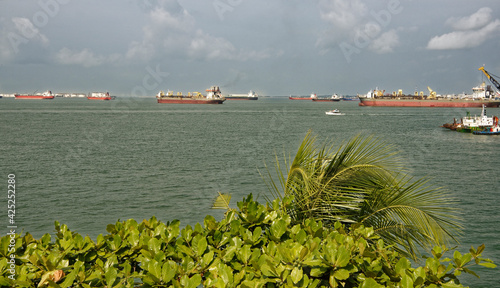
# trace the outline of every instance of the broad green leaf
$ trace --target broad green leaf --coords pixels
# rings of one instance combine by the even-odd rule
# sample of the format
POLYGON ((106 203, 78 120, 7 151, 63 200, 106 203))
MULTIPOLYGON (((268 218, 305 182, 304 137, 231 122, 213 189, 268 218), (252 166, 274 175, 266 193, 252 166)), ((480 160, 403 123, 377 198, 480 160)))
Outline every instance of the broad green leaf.
POLYGON ((233 270, 228 266, 224 264, 220 264, 222 265, 219 265, 219 273, 220 277, 224 280, 225 283, 232 283, 233 279, 233 270))
POLYGON ((118 250, 120 247, 122 242, 122 238, 118 235, 114 235, 113 241, 114 247, 113 245, 113 250, 118 250))
POLYGON ((258 228, 257 226, 253 232, 252 239, 252 240, 254 244, 258 242, 258 240, 259 242, 262 236, 262 229, 259 225, 258 228))
POLYGON ((195 235, 197 236, 193 237, 192 244, 193 250, 197 256, 199 256, 203 255, 203 254, 207 248, 207 241, 205 237, 201 235, 195 235))
POLYGON ((150 261, 148 267, 148 272, 159 280, 162 276, 162 268, 161 264, 154 260, 150 261))
POLYGON ((272 224, 270 229, 271 235, 279 239, 285 233, 286 229, 286 222, 282 219, 280 219, 272 224))
POLYGON ((185 287, 187 288, 194 288, 198 287, 201 283, 202 282, 202 278, 200 274, 195 274, 194 276, 190 278, 188 282, 188 286, 185 287))
POLYGON ((305 242, 307 238, 307 236, 306 232, 302 229, 300 229, 298 233, 295 236, 296 241, 301 244, 303 245, 305 242))
POLYGON ((130 234, 127 239, 129 244, 133 247, 137 246, 139 244, 140 240, 140 238, 139 231, 135 230, 132 230, 130 233, 130 234))
POLYGON ((338 267, 344 267, 349 263, 350 259, 350 254, 344 246, 342 246, 337 250, 336 257, 335 266, 338 267))
POLYGON ((401 258, 397 263, 395 267, 396 273, 400 276, 402 276, 406 274, 406 269, 409 269, 411 266, 411 264, 409 260, 405 258, 401 258))
POLYGON ((340 269, 334 272, 334 277, 339 280, 345 280, 349 278, 350 274, 348 270, 342 269, 340 269))
POLYGON ((367 278, 360 286, 360 288, 381 288, 385 286, 378 284, 375 280, 371 278, 367 278))
POLYGON ((222 260, 227 263, 228 262, 232 260, 236 251, 236 247, 232 246, 229 246, 223 253, 222 260))
POLYGON ((160 239, 152 238, 149 241, 148 245, 148 249, 155 254, 156 253, 158 253, 161 249, 162 241, 160 239))
POLYGON ((106 284, 107 282, 107 287, 113 287, 113 285, 117 277, 117 271, 114 267, 110 267, 106 273, 105 274, 106 284))
POLYGON ((245 264, 247 264, 251 254, 251 250, 250 245, 245 245, 238 250, 238 254, 240 261, 241 261, 245 264))
POLYGON ((406 274, 403 274, 401 278, 401 287, 404 288, 413 288, 413 283, 414 285, 412 278, 406 274))
POLYGON ((274 266, 271 266, 267 264, 262 264, 260 268, 263 275, 267 277, 277 277, 279 276, 274 266))
POLYGON ((164 263, 162 269, 162 277, 161 277, 164 282, 167 283, 173 279, 177 272, 177 265, 176 263, 172 261, 167 261, 169 262, 164 263))
POLYGON ((302 281, 303 275, 303 271, 302 269, 298 267, 294 267, 290 275, 291 275, 291 278, 294 284, 297 284, 301 279, 302 281))
POLYGON ((203 269, 209 266, 210 264, 214 259, 214 251, 209 251, 211 252, 205 253, 202 257, 202 259, 200 264, 202 265, 202 269, 203 269))

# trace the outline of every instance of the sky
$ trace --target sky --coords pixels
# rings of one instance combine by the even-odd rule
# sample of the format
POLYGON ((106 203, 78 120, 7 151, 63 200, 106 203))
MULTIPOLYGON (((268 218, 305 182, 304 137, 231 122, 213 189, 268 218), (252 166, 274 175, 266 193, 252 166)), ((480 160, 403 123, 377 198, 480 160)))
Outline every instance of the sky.
POLYGON ((0 0, 0 93, 26 93, 49 90, 56 93, 109 91, 111 95, 122 96, 153 97, 160 90, 188 92, 203 91, 213 85, 220 86, 223 93, 246 93, 251 90, 266 96, 308 95, 312 93, 350 95, 363 94, 376 87, 389 91, 401 89, 408 94, 416 90, 427 92, 428 85, 439 94, 470 93, 473 86, 487 80, 477 69, 484 65, 488 72, 500 75, 500 0, 385 0, 301 0, 106 0, 36 0, 0 0))

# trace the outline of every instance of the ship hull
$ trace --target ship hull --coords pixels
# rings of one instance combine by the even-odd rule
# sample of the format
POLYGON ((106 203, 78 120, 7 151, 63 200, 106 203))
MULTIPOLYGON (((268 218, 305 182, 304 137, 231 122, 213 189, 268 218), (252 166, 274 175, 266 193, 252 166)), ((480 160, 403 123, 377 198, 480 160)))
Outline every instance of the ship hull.
POLYGON ((236 96, 231 96, 233 97, 226 97, 226 100, 258 100, 258 97, 250 97, 244 96, 240 97, 236 96))
POLYGON ((339 99, 312 99, 312 101, 317 102, 338 102, 341 100, 339 99))
POLYGON ((311 98, 309 97, 289 97, 290 100, 311 100, 311 98))
POLYGON ((472 133, 475 135, 500 135, 500 131, 495 131, 489 130, 491 131, 473 131, 472 133))
POLYGON ((180 98, 166 98, 160 99, 162 98, 158 99, 157 100, 158 103, 169 104, 221 104, 226 100, 224 99, 200 99, 180 98))
POLYGON ((43 99, 41 100, 48 99, 54 99, 54 96, 35 95, 15 95, 15 99, 43 99))
POLYGON ((112 97, 87 97, 88 100, 112 100, 112 97))
POLYGON ((457 107, 461 108, 466 107, 476 107, 481 108, 483 104, 487 107, 500 107, 500 101, 488 101, 466 100, 412 100, 402 99, 398 100, 394 99, 374 99, 360 98, 359 106, 369 106, 392 107, 457 107))

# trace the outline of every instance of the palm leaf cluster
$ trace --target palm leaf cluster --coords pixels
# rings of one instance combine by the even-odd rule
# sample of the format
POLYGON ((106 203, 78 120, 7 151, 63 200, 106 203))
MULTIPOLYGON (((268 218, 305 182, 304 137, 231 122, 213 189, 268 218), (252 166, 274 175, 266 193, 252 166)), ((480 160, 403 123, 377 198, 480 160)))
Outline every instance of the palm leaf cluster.
POLYGON ((331 226, 338 221, 349 227, 361 225, 373 227, 376 233, 389 243, 396 244, 395 248, 407 256, 417 257, 419 247, 427 248, 455 241, 461 230, 458 213, 455 207, 456 202, 446 189, 432 187, 426 179, 415 179, 406 173, 394 147, 371 136, 365 137, 359 135, 335 148, 332 144, 317 145, 317 138, 310 131, 304 139, 293 159, 284 157, 284 168, 276 156, 276 167, 277 177, 272 177, 268 168, 268 185, 276 198, 293 196, 293 205, 285 208, 294 221, 301 222, 308 218, 313 218, 331 226))

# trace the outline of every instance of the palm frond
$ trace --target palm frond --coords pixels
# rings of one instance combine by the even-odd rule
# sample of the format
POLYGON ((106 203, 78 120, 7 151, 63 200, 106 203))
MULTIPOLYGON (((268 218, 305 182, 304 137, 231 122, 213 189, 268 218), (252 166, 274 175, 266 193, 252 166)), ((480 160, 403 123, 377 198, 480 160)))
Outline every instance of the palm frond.
POLYGON ((222 209, 229 210, 231 209, 229 205, 230 204, 231 196, 230 194, 224 194, 220 192, 218 192, 218 196, 215 199, 212 205, 211 209, 222 209))
POLYGON ((282 198, 286 196, 293 196, 293 204, 287 211, 294 221, 300 222, 308 218, 314 218, 332 226, 337 220, 348 225, 359 225, 372 226, 382 238, 395 244, 402 251, 414 256, 418 248, 450 241, 455 241, 462 228, 459 222, 460 218, 454 206, 455 200, 450 197, 449 191, 442 188, 435 188, 428 184, 428 179, 414 179, 407 175, 395 147, 370 136, 365 137, 358 135, 336 148, 327 142, 319 147, 316 143, 317 139, 310 130, 300 145, 294 158, 285 157, 283 166, 276 155, 275 168, 279 181, 274 181, 268 168, 266 183, 276 198, 282 198))

